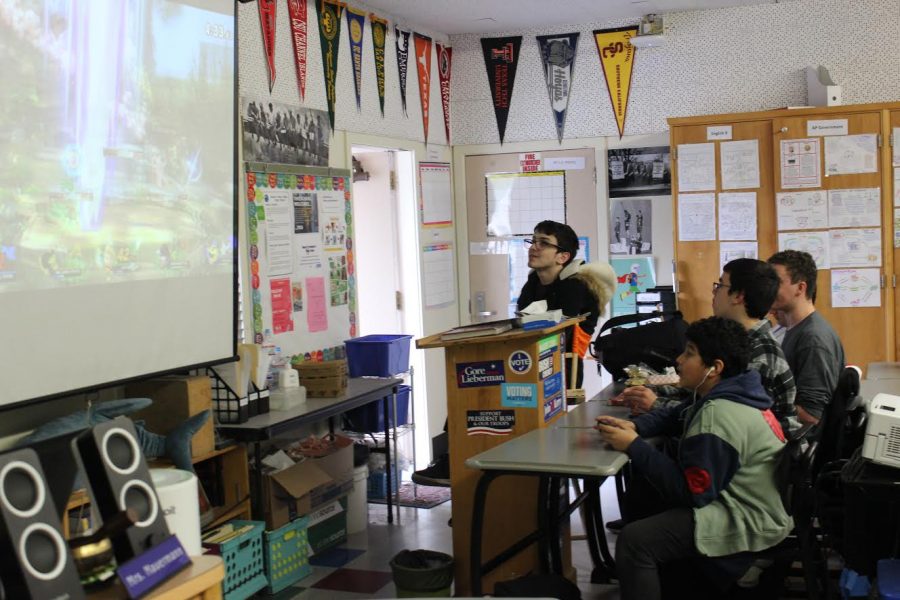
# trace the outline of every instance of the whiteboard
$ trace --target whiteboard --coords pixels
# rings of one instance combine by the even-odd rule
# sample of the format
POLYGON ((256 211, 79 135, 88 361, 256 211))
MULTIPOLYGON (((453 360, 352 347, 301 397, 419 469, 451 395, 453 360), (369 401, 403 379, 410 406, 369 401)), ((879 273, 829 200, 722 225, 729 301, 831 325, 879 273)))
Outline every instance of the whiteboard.
POLYGON ((321 170, 292 170, 291 173, 252 171, 246 172, 248 239, 254 342, 279 348, 281 357, 299 360, 328 360, 344 357, 343 341, 357 336, 356 281, 353 248, 352 208, 349 171, 330 170, 331 175, 320 175, 321 170))
POLYGON ((487 236, 492 237, 520 235, 532 235, 536 224, 545 220, 551 220, 562 223, 566 223, 566 198, 565 171, 541 171, 520 173, 494 173, 486 174, 487 218, 487 236))

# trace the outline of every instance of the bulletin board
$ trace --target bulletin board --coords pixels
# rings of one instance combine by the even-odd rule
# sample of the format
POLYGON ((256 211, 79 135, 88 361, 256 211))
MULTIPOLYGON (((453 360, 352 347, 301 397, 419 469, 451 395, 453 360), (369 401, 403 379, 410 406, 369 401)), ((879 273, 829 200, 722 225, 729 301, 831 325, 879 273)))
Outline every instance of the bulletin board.
POLYGON ((328 360, 344 357, 344 341, 357 336, 356 283, 353 244, 352 206, 349 171, 324 168, 277 166, 278 173, 268 169, 266 164, 246 163, 248 241, 254 342, 278 347, 282 356, 295 362, 328 360))

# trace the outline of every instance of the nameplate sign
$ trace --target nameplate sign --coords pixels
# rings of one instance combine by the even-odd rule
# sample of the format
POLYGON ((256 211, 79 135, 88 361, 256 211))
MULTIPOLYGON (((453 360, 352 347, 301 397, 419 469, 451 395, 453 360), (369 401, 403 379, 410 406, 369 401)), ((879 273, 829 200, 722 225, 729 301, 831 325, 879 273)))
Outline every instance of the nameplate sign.
POLYGON ((116 571, 130 598, 137 599, 190 565, 192 561, 174 534, 158 545, 119 566, 116 571))

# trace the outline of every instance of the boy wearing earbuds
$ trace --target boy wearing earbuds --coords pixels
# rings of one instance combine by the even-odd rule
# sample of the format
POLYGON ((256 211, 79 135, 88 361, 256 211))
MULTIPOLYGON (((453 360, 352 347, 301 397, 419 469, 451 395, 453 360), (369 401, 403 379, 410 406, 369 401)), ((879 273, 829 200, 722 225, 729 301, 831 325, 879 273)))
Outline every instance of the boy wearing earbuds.
POLYGON ((712 317, 695 322, 686 330, 687 345, 677 361, 681 386, 694 390, 694 402, 658 409, 631 421, 599 416, 596 426, 602 439, 617 450, 628 453, 632 463, 632 488, 641 489, 639 504, 633 503, 631 489, 625 509, 629 519, 617 539, 616 562, 623 600, 661 598, 659 568, 668 562, 695 558, 713 581, 727 588, 753 563, 751 553, 777 545, 789 534, 793 522, 784 509, 776 482, 776 465, 786 439, 770 408, 773 403, 762 387, 758 371, 747 371, 751 347, 746 328, 730 319, 712 317), (654 448, 641 438, 672 434, 681 438, 676 456, 670 456, 654 448))

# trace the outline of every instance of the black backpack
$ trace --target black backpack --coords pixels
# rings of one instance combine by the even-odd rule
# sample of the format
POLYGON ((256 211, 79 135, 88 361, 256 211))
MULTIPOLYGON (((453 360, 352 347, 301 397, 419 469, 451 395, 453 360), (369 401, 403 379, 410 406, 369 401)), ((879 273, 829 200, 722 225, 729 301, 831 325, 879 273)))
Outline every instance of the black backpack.
POLYGON ((675 365, 675 361, 685 347, 687 324, 679 311, 641 313, 613 317, 603 324, 597 337, 591 344, 591 353, 604 368, 618 381, 627 377, 623 369, 629 365, 643 363, 657 371, 662 371, 667 367, 675 365), (622 325, 640 322, 660 317, 664 318, 662 322, 650 323, 631 328, 623 328, 622 325))

